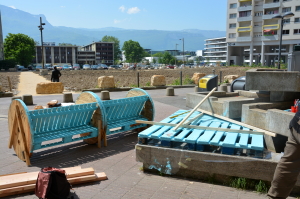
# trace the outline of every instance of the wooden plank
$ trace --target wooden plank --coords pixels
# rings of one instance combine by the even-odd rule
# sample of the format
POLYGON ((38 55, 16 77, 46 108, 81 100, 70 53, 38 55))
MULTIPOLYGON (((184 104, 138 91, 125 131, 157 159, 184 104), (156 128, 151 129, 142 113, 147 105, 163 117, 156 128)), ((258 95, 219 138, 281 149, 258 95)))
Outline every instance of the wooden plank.
MULTIPOLYGON (((38 172, 29 172, 31 173, 26 173, 22 174, 12 175, 0 177, 0 189, 16 186, 26 185, 27 184, 35 183, 38 176, 38 172)), ((63 170, 67 171, 66 172, 67 178, 71 178, 79 176, 88 175, 94 174, 94 169, 92 168, 83 168, 85 169, 77 168, 67 168, 63 170)))
MULTIPOLYGON (((72 185, 90 182, 100 181, 105 180, 107 180, 107 177, 105 173, 103 172, 99 172, 101 173, 96 173, 91 175, 76 177, 72 178, 68 178, 69 183, 72 185)), ((6 196, 20 194, 24 193, 31 192, 35 191, 35 188, 36 184, 34 183, 31 184, 20 186, 3 189, 0 189, 0 197, 4 197, 6 196)))
MULTIPOLYGON (((227 131, 239 133, 257 134, 260 135, 264 133, 263 130, 261 132, 257 131, 241 130, 239 130, 224 128, 206 127, 202 126, 188 125, 183 125, 180 127, 185 128, 198 129, 207 130, 205 129, 210 130, 227 131)), ((160 122, 146 121, 136 120, 136 123, 148 124, 164 126, 176 126, 176 123, 175 125, 171 123, 164 123, 160 122)))
POLYGON ((182 126, 185 121, 198 109, 196 108, 199 108, 202 103, 218 88, 216 86, 214 89, 209 92, 203 100, 199 102, 193 110, 182 120, 179 124, 175 126, 174 131, 175 131, 181 126, 182 126))
MULTIPOLYGON (((197 140, 197 144, 204 144, 208 145, 210 141, 214 135, 216 131, 214 130, 206 130, 197 140)), ((222 124, 219 122, 212 122, 209 126, 209 127, 213 127, 217 128, 222 124)))
POLYGON ((255 130, 252 134, 256 134, 254 132, 256 131, 261 132, 267 135, 274 137, 276 137, 276 133, 271 132, 266 130, 255 127, 241 122, 236 121, 226 117, 211 113, 211 112, 200 109, 197 110, 199 111, 209 115, 213 116, 232 123, 240 125, 244 127, 246 127, 250 129, 255 130))

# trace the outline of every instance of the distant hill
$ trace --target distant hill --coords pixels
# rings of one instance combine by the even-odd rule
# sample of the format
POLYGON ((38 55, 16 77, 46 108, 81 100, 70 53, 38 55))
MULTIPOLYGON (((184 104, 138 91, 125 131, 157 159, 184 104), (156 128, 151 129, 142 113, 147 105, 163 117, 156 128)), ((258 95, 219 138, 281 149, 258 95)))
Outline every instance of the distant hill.
POLYGON ((43 32, 43 38, 44 42, 67 43, 75 44, 80 46, 89 44, 95 41, 100 41, 103 36, 108 35, 117 37, 120 41, 121 46, 125 41, 130 40, 138 41, 143 48, 155 50, 170 50, 175 49, 175 43, 181 44, 179 40, 180 38, 184 38, 185 44, 185 50, 191 50, 191 51, 204 49, 204 40, 207 39, 217 37, 224 37, 227 33, 224 31, 191 29, 174 31, 156 30, 138 30, 109 27, 95 29, 77 28, 73 28, 61 26, 53 26, 49 23, 44 15, 35 15, 16 9, 11 8, 6 6, 0 5, 2 22, 3 38, 5 38, 8 33, 22 33, 27 35, 40 42, 40 32, 37 26, 40 24, 40 16, 45 24, 43 32))

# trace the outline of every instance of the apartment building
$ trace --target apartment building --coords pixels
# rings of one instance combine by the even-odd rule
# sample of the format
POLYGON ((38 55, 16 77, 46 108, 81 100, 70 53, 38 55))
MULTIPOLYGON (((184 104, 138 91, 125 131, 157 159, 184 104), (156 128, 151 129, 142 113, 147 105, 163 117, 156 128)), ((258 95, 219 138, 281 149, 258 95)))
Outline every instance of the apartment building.
POLYGON ((94 42, 94 43, 81 47, 81 49, 82 50, 78 51, 78 63, 81 64, 87 63, 92 64, 99 64, 104 63, 102 64, 112 65, 114 62, 114 42, 94 42))
MULTIPOLYGON (((103 63, 109 65, 113 65, 113 42, 95 42, 91 44, 82 47, 76 46, 67 46, 69 45, 55 46, 55 42, 45 42, 43 47, 44 49, 44 63, 47 64, 57 65, 66 64, 72 64, 76 63, 81 64, 91 64, 91 65, 103 63)), ((42 63, 42 46, 36 46, 36 53, 35 57, 33 61, 34 64, 38 64, 42 63)))
POLYGON ((215 65, 224 63, 223 64, 227 63, 226 62, 227 54, 227 46, 226 37, 222 37, 220 38, 214 38, 205 40, 205 49, 204 54, 205 62, 208 64, 215 65))
POLYGON ((1 12, 0 15, 0 60, 4 60, 4 48, 3 41, 4 43, 3 38, 2 25, 1 12))
MULTIPOLYGON (((54 46, 46 45, 44 46, 43 47, 44 51, 43 53, 44 59, 44 63, 47 64, 58 65, 67 63, 68 64, 72 64, 77 63, 77 58, 78 46, 54 46)), ((32 62, 35 64, 39 64, 42 63, 42 46, 37 46, 35 47, 36 53, 35 57, 32 62)))
POLYGON ((226 40, 228 44, 227 53, 227 62, 232 65, 232 64, 243 65, 244 63, 255 64, 260 63, 269 66, 274 66, 278 60, 280 34, 282 34, 282 44, 281 53, 283 62, 287 63, 289 53, 292 52, 295 45, 300 43, 300 0, 228 0, 227 17, 227 31, 226 40), (288 18, 284 18, 282 33, 280 31, 281 23, 281 19, 273 18, 274 15, 287 13, 285 12, 292 12, 295 16, 288 18))

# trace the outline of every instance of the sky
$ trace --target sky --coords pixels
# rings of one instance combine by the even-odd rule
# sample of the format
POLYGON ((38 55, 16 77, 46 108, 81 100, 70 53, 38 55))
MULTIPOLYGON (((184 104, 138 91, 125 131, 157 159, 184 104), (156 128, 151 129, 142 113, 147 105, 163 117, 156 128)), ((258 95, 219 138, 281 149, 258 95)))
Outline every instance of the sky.
POLYGON ((0 4, 24 11, 35 15, 44 14, 47 20, 54 26, 62 26, 78 28, 84 28, 95 29, 99 28, 112 27, 128 29, 151 30, 178 30, 189 29, 212 30, 217 30, 226 31, 226 20, 227 0, 0 0, 0 4))

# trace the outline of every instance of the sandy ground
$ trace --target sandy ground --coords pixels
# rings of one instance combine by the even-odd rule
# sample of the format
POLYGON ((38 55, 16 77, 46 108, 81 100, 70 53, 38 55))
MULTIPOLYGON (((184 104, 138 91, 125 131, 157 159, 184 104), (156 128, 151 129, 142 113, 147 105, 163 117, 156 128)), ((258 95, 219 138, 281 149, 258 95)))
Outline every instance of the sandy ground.
MULTIPOLYGON (((15 96, 29 95, 36 96, 53 95, 57 95, 57 93, 55 94, 37 94, 36 91, 36 85, 41 82, 51 82, 44 77, 31 71, 27 71, 25 72, 21 72, 20 76, 20 80, 18 86, 17 85, 17 90, 18 94, 15 96)), ((69 93, 71 92, 69 91, 65 91, 69 93)))

